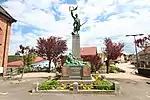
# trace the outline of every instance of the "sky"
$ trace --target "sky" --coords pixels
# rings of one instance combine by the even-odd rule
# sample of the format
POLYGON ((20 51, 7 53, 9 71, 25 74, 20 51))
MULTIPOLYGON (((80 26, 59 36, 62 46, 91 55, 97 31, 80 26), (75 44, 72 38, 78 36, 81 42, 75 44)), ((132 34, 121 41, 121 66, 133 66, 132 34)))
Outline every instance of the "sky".
MULTIPOLYGON (((126 53, 134 53, 134 46, 133 37, 127 37, 124 35, 131 34, 137 34, 141 33, 146 35, 150 34, 150 0, 0 0, 0 4, 18 21, 12 24, 12 30, 10 40, 9 50, 9 54, 14 54, 19 48, 20 44, 27 46, 28 45, 34 47, 36 46, 37 40, 40 37, 44 37, 46 38, 52 36, 58 36, 63 38, 67 40, 68 51, 71 52, 71 42, 72 44, 71 37, 71 33, 73 29, 73 20, 70 14, 69 10, 69 6, 74 6, 75 8, 78 4, 78 10, 74 13, 77 13, 82 23, 87 22, 81 27, 80 36, 80 41, 81 47, 93 46, 97 46, 99 53, 104 47, 104 38, 107 37, 111 38, 115 42, 121 42, 125 44, 124 51, 126 53)), ((141 37, 136 37, 139 38, 141 37)))

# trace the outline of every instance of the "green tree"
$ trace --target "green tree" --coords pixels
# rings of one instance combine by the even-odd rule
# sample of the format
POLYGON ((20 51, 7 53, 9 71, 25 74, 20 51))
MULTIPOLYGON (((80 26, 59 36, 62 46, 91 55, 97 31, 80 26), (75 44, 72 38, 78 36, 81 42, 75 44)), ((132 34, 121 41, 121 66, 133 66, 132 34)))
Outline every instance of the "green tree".
POLYGON ((25 68, 29 69, 30 71, 31 64, 35 61, 36 55, 36 50, 33 48, 28 47, 30 46, 23 46, 21 45, 19 46, 20 50, 18 50, 15 54, 15 55, 19 55, 22 59, 23 64, 23 68, 22 72, 21 79, 22 80, 24 73, 25 68))

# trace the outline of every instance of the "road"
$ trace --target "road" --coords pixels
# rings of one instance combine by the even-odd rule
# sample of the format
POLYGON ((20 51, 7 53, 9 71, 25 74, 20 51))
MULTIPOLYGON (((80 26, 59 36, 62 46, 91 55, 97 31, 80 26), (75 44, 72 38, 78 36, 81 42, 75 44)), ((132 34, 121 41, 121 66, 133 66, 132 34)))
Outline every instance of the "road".
POLYGON ((137 81, 150 80, 149 78, 143 77, 136 74, 132 73, 134 70, 134 66, 129 63, 119 63, 121 64, 116 64, 117 67, 126 71, 125 73, 116 73, 102 74, 100 75, 104 75, 107 79, 125 79, 134 80, 132 81, 136 80, 137 81))
MULTIPOLYGON (((19 84, 10 84, 10 82, 0 82, 0 100, 61 100, 59 99, 66 100, 106 100, 150 100, 150 84, 147 84, 147 82, 150 82, 150 79, 132 74, 130 72, 134 71, 129 68, 133 66, 131 66, 128 64, 118 64, 119 68, 126 69, 126 73, 115 73, 105 74, 106 78, 110 78, 115 80, 119 82, 120 84, 120 90, 121 94, 117 96, 115 95, 110 95, 92 94, 87 94, 89 95, 81 94, 59 94, 43 93, 37 94, 39 93, 33 93, 33 94, 29 92, 33 87, 33 83, 38 82, 44 81, 46 79, 44 78, 36 78, 40 76, 45 77, 49 76, 51 74, 47 74, 41 73, 42 74, 35 73, 31 73, 25 74, 25 82, 23 82, 19 84), (33 78, 30 78, 31 77, 33 78)), ((52 73, 51 75, 53 75, 52 73)))
POLYGON ((56 94, 46 93, 40 94, 34 93, 32 94, 28 92, 33 86, 33 82, 46 80, 44 79, 39 78, 33 79, 33 78, 25 82, 18 84, 10 84, 9 82, 1 83, 0 84, 0 100, 61 100, 59 99, 66 100, 101 100, 99 99, 104 100, 150 100, 150 86, 148 83, 147 85, 145 80, 141 82, 137 81, 121 79, 117 80, 118 81, 120 82, 121 86, 121 94, 119 96, 111 95, 107 95, 89 94, 88 95, 82 94, 56 94))
POLYGON ((130 63, 130 62, 126 63, 122 63, 118 64, 115 65, 121 69, 125 70, 127 74, 128 73, 131 73, 135 71, 135 66, 131 64, 130 63))

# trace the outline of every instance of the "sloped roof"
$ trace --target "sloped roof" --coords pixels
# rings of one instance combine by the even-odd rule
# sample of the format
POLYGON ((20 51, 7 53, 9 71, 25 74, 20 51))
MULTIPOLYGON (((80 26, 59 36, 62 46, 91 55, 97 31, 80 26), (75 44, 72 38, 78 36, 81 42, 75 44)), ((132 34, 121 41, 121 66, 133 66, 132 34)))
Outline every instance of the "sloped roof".
MULTIPOLYGON (((15 61, 7 63, 7 67, 20 67, 24 65, 22 61, 20 60, 16 61, 15 61)), ((33 62, 35 63, 40 62, 46 60, 41 57, 36 57, 35 61, 33 62)))
POLYGON ((14 19, 1 5, 0 7, 0 13, 6 17, 6 18, 10 19, 12 23, 18 21, 14 19))
POLYGON ((97 47, 81 47, 80 50, 80 54, 81 56, 90 55, 96 55, 97 53, 97 47))
POLYGON ((20 67, 24 65, 22 61, 20 59, 19 61, 15 61, 7 63, 7 67, 20 67))

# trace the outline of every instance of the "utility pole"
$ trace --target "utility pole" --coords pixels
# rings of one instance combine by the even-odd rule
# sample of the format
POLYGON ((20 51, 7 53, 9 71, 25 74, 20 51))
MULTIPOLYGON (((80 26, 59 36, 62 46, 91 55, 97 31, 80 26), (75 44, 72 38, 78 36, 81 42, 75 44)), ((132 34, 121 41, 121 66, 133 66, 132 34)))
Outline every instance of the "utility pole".
MULTIPOLYGON (((135 47, 136 59, 136 67, 138 67, 139 59, 138 58, 137 51, 137 47, 135 42, 134 45, 135 43, 135 47)), ((136 36, 141 36, 145 34, 133 34, 131 35, 126 35, 126 37, 133 36, 134 38, 134 43, 136 40, 136 36)))

